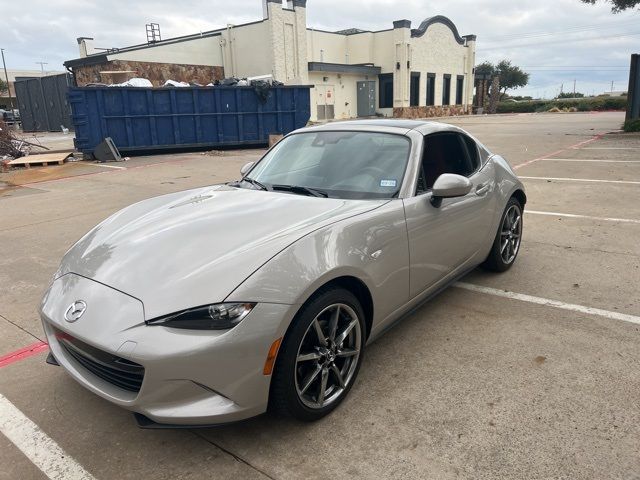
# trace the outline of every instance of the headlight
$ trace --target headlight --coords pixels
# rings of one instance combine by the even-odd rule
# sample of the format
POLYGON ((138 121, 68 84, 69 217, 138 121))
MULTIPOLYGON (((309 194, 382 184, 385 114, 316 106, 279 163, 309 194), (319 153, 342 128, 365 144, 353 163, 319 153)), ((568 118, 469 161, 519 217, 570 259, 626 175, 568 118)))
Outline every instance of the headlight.
POLYGON ((145 322, 149 325, 160 325, 173 328, 200 330, 218 330, 231 329, 241 322, 250 312, 255 307, 256 303, 219 303, 193 308, 155 319, 145 322))

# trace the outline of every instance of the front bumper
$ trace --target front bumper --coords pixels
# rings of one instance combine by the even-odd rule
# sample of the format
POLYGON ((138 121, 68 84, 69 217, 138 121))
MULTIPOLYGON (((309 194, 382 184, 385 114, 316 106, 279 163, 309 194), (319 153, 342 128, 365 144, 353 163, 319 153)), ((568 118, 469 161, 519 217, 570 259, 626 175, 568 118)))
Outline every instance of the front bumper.
POLYGON ((295 309, 288 305, 261 303, 234 329, 225 331, 200 331, 180 330, 157 326, 147 326, 144 322, 144 306, 141 301, 104 285, 74 274, 67 274, 54 281, 43 299, 41 314, 45 333, 55 359, 73 378, 88 389, 115 404, 143 415, 160 424, 185 425, 208 425, 239 421, 266 412, 271 377, 263 375, 263 368, 272 341, 283 336, 295 309), (118 362, 133 362, 144 368, 144 374, 139 388, 121 388, 121 383, 108 380, 123 373, 116 369, 106 375, 85 362, 87 358, 101 369, 110 368, 105 358, 118 362), (83 300, 88 305, 84 315, 72 324, 64 318, 66 308, 77 300, 83 300), (76 351, 69 350, 69 339, 82 347, 76 351))

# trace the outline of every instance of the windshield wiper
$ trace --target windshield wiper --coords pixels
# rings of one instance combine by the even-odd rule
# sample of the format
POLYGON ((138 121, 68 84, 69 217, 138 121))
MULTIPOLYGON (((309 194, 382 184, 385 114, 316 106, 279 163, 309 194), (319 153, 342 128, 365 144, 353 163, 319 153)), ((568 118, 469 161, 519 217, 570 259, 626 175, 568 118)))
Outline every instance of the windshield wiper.
POLYGON ((249 177, 245 177, 241 180, 256 186, 262 190, 269 191, 270 189, 262 183, 252 178, 249 177))
POLYGON ((301 194, 310 196, 326 198, 330 195, 324 191, 309 187, 293 185, 285 185, 275 184, 271 186, 273 190, 287 191, 292 193, 301 194))

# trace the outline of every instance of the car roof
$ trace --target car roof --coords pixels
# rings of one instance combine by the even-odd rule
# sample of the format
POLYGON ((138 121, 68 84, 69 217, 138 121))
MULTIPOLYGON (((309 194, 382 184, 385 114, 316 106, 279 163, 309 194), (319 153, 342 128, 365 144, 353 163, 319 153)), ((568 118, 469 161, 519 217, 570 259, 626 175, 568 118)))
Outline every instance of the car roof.
POLYGON ((365 131, 369 130, 373 131, 405 134, 411 130, 415 130, 424 135, 442 131, 463 131, 457 127, 446 123, 422 120, 390 119, 357 119, 359 120, 340 121, 325 123, 320 125, 310 126, 297 131, 342 130, 360 130, 365 131))

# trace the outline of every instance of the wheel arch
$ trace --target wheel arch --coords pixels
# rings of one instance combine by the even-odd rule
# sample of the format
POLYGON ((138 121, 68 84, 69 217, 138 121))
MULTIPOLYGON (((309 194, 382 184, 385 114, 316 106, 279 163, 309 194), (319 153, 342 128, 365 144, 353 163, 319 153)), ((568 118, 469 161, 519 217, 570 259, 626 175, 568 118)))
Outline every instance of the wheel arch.
POLYGON ((527 201, 527 199, 526 195, 522 189, 516 189, 511 196, 516 198, 520 203, 523 207, 524 207, 527 201))
POLYGON ((334 286, 343 288, 355 295, 364 311, 365 319, 366 334, 365 339, 368 339, 372 328, 374 311, 373 298, 369 289, 365 283, 356 277, 348 275, 344 275, 331 279, 314 291, 307 301, 316 293, 322 289, 330 288, 334 286))

